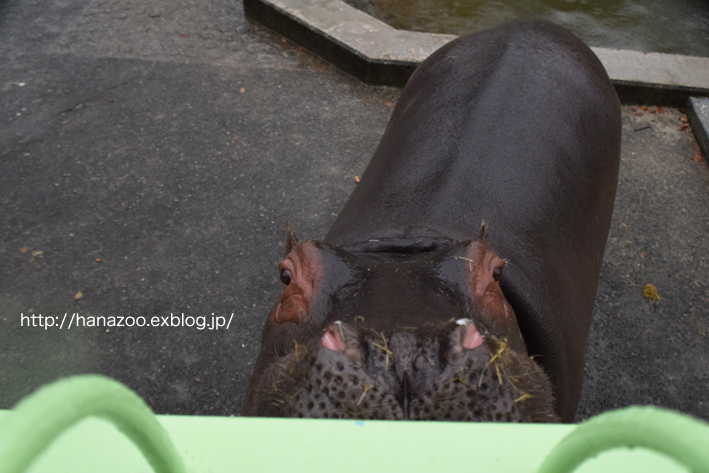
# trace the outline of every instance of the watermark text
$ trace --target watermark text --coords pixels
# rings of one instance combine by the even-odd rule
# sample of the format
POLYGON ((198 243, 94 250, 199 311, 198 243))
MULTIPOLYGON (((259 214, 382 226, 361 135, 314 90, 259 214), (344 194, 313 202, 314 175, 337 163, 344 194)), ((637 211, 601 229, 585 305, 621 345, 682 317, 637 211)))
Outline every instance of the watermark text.
POLYGON ((229 329, 235 313, 228 316, 215 315, 213 312, 210 316, 193 316, 182 313, 172 313, 167 316, 86 316, 76 313, 65 313, 61 316, 55 316, 39 314, 20 314, 20 323, 22 327, 37 327, 47 329, 70 329, 80 327, 104 327, 108 328, 135 327, 191 327, 201 330, 210 330, 229 329))

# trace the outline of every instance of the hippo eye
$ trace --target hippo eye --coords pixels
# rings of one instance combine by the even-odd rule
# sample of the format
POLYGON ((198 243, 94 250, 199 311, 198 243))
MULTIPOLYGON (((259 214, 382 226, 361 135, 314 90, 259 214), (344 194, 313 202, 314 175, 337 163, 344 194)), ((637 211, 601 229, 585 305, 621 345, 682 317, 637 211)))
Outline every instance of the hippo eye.
POLYGON ((502 267, 498 267, 494 269, 493 274, 493 278, 494 280, 499 282, 500 279, 502 274, 502 267))
POLYGON ((289 285, 290 284, 292 275, 290 271, 286 269, 282 269, 280 273, 280 278, 281 282, 285 285, 289 285))

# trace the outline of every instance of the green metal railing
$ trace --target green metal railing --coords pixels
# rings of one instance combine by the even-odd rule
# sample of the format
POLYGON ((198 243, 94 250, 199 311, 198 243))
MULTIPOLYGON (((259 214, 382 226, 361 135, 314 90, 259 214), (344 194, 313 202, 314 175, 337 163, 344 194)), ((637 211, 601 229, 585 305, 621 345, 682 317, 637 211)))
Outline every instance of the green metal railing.
POLYGON ((561 473, 572 472, 586 460, 606 451, 620 447, 635 448, 644 448, 666 455, 695 473, 709 473, 709 424, 683 414, 654 407, 630 407, 598 415, 581 424, 561 441, 546 457, 536 473, 561 473))
POLYGON ((164 429, 158 422, 153 412, 139 396, 119 382, 103 376, 83 375, 61 380, 40 389, 17 404, 10 415, 5 418, 0 426, 0 473, 21 473, 59 436, 68 428, 87 417, 99 417, 113 424, 132 441, 157 473, 184 473, 185 469, 182 460, 164 429))
MULTIPOLYGON (((140 397, 123 385, 109 378, 92 375, 86 375, 64 379, 43 388, 21 401, 0 423, 0 473, 23 473, 53 441, 74 424, 88 417, 99 417, 113 424, 134 443, 155 471, 161 473, 185 473, 185 467, 175 447, 153 413, 140 397)), ((709 424, 686 415, 654 407, 631 407, 599 415, 581 424, 561 441, 543 460, 536 473, 571 473, 586 460, 608 450, 623 447, 633 448, 641 447, 666 455, 695 473, 709 473, 709 424)))

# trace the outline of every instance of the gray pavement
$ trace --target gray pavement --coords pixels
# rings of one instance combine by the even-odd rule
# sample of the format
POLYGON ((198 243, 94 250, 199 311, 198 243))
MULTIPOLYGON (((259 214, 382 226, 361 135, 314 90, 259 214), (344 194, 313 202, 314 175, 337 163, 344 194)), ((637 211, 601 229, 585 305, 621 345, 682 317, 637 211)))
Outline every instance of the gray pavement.
MULTIPOLYGON (((241 3, 221 0, 190 1, 0 0, 0 291, 0 408, 7 408, 40 385, 64 375, 91 372, 111 375, 137 391, 159 413, 236 415, 258 350, 261 326, 280 289, 275 265, 284 251, 284 222, 291 219, 301 237, 322 238, 355 185, 385 128, 398 89, 367 86, 260 27, 246 22, 241 3), (229 330, 198 330, 194 328, 66 327, 74 312, 86 317, 234 315, 229 330), (59 324, 67 313, 64 328, 21 327, 21 314, 49 316, 59 324)), ((689 128, 682 130, 682 111, 665 108, 662 114, 625 106, 623 150, 618 198, 603 270, 587 358, 587 375, 579 418, 633 403, 650 403, 678 409, 709 420, 709 290, 706 282, 709 271, 709 169, 689 128), (654 284, 663 300, 655 303, 641 297, 646 283, 654 284)))

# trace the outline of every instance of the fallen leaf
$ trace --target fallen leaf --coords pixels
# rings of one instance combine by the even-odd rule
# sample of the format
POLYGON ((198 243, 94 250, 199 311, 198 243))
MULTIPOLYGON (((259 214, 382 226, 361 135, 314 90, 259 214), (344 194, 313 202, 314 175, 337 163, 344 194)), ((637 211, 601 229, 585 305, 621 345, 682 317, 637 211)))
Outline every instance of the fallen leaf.
POLYGON ((692 158, 695 162, 699 162, 703 160, 704 158, 704 157, 700 150, 699 152, 696 153, 692 158))
POLYGON ((635 113, 636 116, 641 116, 644 114, 642 113, 635 113))
POLYGON ((4 92, 6 92, 12 89, 13 86, 18 86, 23 87, 27 84, 24 82, 8 82, 1 90, 4 92))
POLYGON ((43 254, 43 251, 33 251, 32 254, 32 256, 39 256, 43 254))
POLYGON ((188 34, 180 34, 180 38, 181 37, 185 38, 189 36, 188 34))
POLYGON ((393 106, 393 102, 389 101, 388 100, 385 104, 389 107, 392 107, 393 106))
POLYGON ((649 109, 647 107, 643 106, 638 106, 639 109, 645 111, 645 112, 649 112, 649 109))
POLYGON ((21 254, 25 254, 29 249, 28 247, 23 247, 19 249, 19 251, 21 254))
POLYGON ((681 131, 682 131, 686 130, 689 126, 690 125, 684 124, 679 127, 680 132, 681 131))
POLYGON ((98 257, 95 261, 95 262, 100 263, 101 261, 100 257, 99 259, 98 257))
POLYGON ((658 106, 657 111, 659 114, 663 114, 664 112, 664 111, 663 107, 659 107, 658 106))
POLYGON ((358 184, 360 181, 360 180, 359 176, 355 176, 355 180, 358 184))
POLYGON ((656 288, 653 284, 647 284, 643 289, 642 294, 644 298, 651 300, 655 302, 659 302, 661 299, 656 288))
POLYGON ((198 382, 202 380, 199 378, 195 378, 195 382, 196 381, 198 382))
POLYGON ((241 93, 245 93, 245 88, 241 87, 243 88, 240 88, 239 92, 241 93))
POLYGON ((82 298, 83 297, 83 293, 80 291, 74 296, 76 301, 77 300, 78 300, 82 298))
POLYGON ((620 221, 620 225, 624 228, 627 228, 628 227, 625 223, 621 222, 620 221))
POLYGON ((688 119, 686 115, 683 115, 680 117, 680 121, 685 122, 685 123, 688 122, 688 119))
POLYGON ((640 257, 643 258, 645 257, 646 253, 644 252, 640 254, 640 257))

